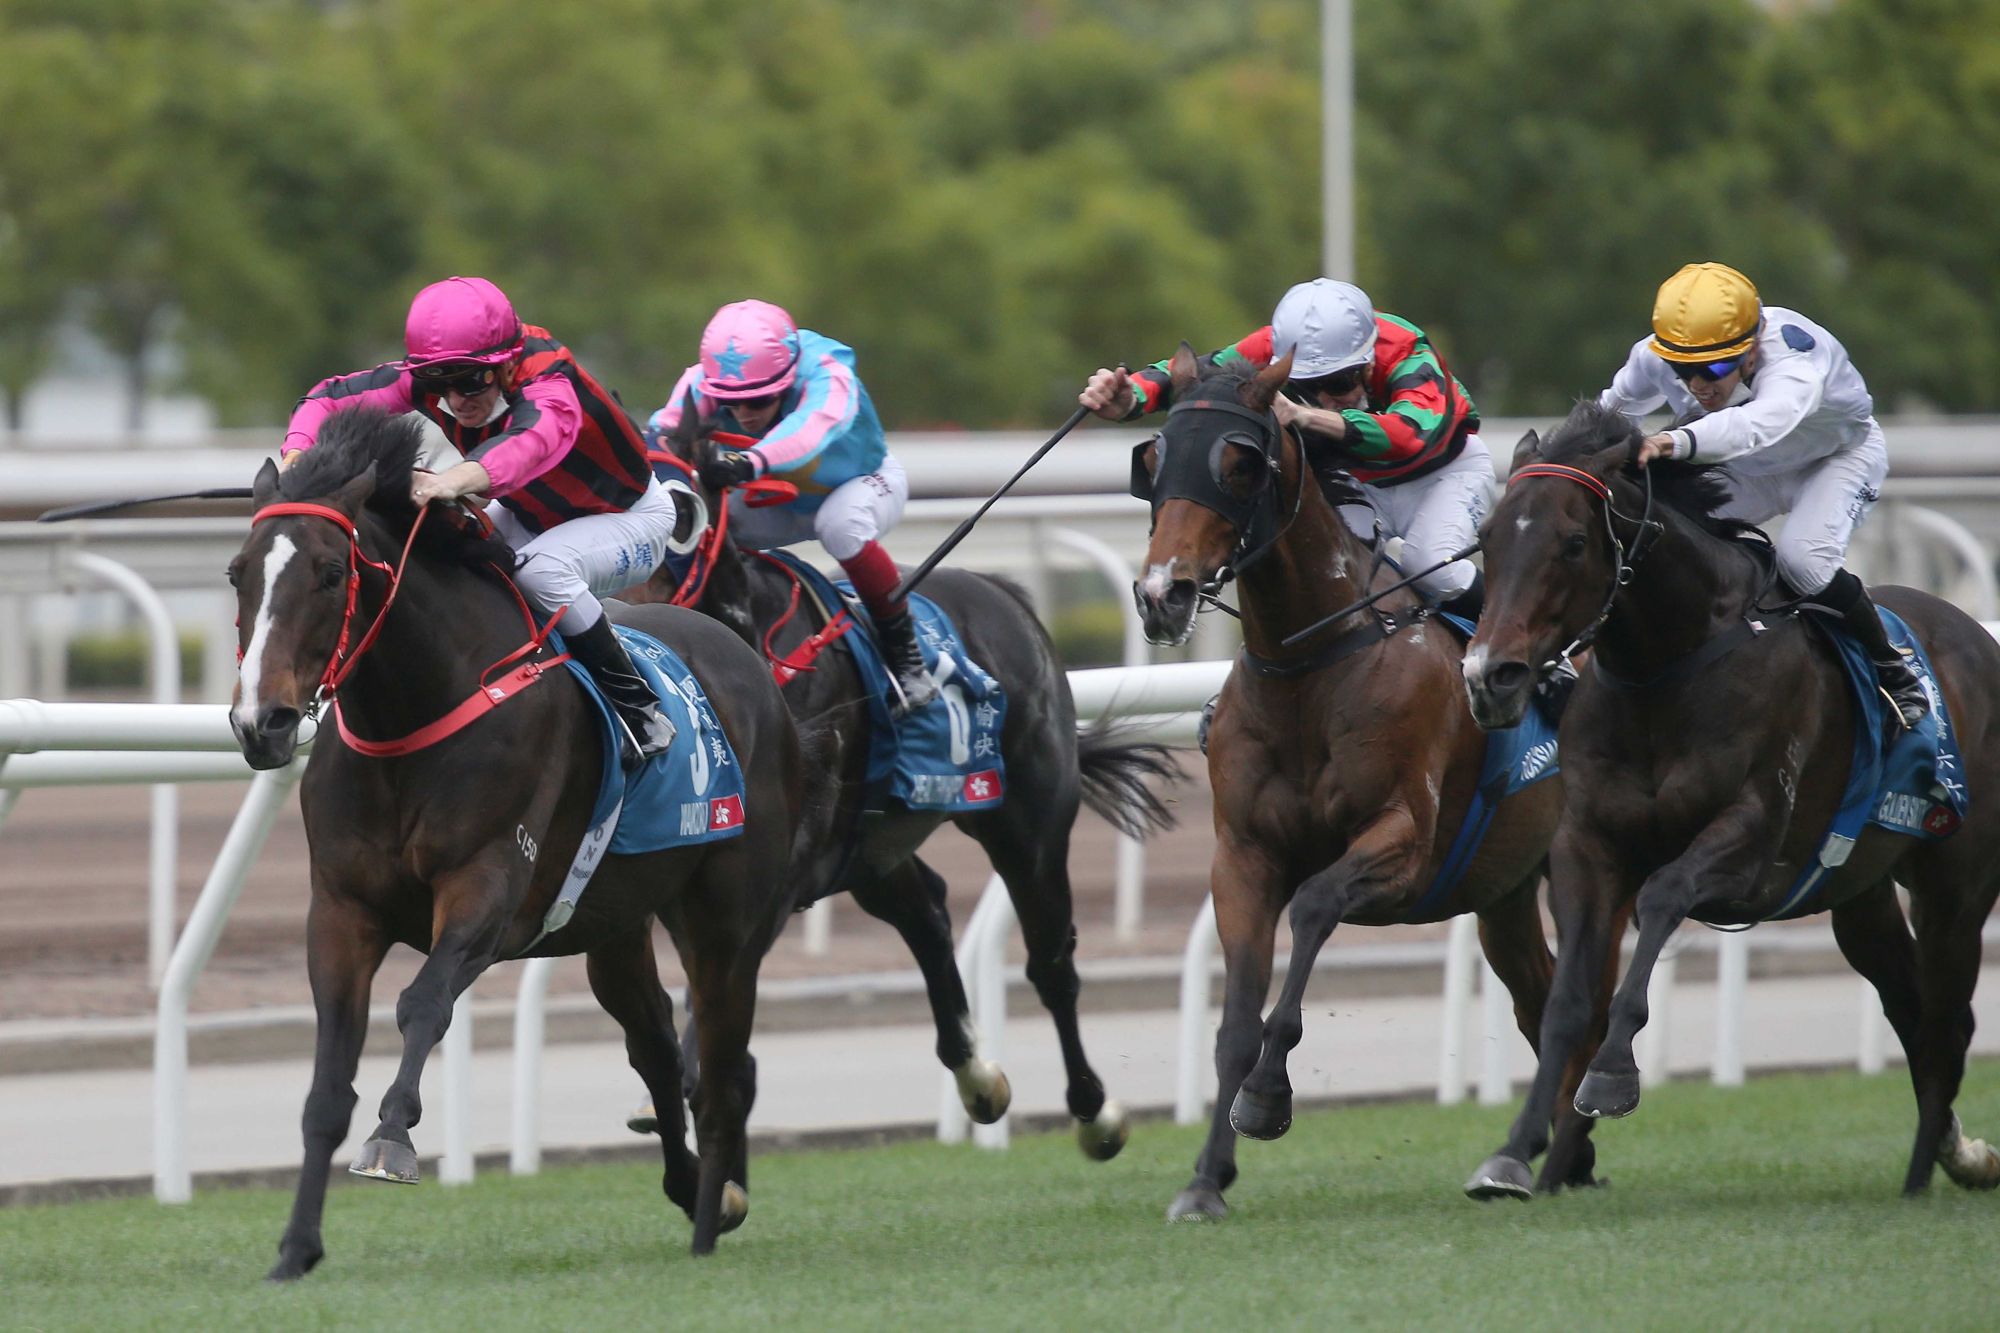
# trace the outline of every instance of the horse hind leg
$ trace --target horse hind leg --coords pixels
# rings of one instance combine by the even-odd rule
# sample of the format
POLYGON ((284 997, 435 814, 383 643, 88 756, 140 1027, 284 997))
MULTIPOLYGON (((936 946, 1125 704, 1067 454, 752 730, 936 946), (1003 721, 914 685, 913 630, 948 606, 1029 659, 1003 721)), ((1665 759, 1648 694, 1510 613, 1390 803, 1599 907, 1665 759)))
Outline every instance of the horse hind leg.
MULTIPOLYGON (((1535 889, 1541 876, 1540 868, 1517 888, 1479 913, 1478 926, 1482 952, 1512 998, 1517 1026, 1533 1049, 1539 1049, 1540 1032, 1554 973, 1554 958, 1545 941, 1535 889)), ((1504 1164, 1489 1162, 1467 1183, 1467 1193, 1474 1198, 1530 1198, 1525 1163, 1511 1170, 1504 1164)))
POLYGON ((953 950, 944 878, 920 859, 913 857, 880 874, 858 876, 850 892, 860 907, 897 930, 922 974, 937 1033, 936 1053, 941 1064, 952 1073, 968 1116, 981 1125, 995 1123, 1011 1105, 1011 1085, 998 1064, 979 1056, 966 993, 953 950))
POLYGON ((755 1007, 756 961, 726 949, 715 951, 699 947, 689 950, 691 981, 702 1015, 699 1035, 703 1070, 693 1105, 700 1151, 691 1253, 698 1256, 712 1253, 718 1237, 740 1226, 747 1216, 747 1119, 754 1102, 756 1085, 755 1063, 747 1049, 755 1007))
POLYGON ((1115 1159, 1129 1139, 1129 1121, 1122 1104, 1109 1098, 1082 1045, 1078 1009, 1080 982, 1075 964, 1076 933, 1072 889, 1067 870, 1069 831, 1076 815, 1073 801, 1064 816, 1063 803, 1017 787, 1016 804, 964 823, 983 846, 1007 889, 1021 927, 1027 954, 1026 975, 1053 1022, 1065 1066, 1067 1107, 1075 1122, 1079 1148, 1094 1161, 1115 1159))
POLYGON ((1934 1164, 1944 1165, 1948 1178, 1964 1187, 1987 1189, 2000 1185, 2000 1154, 1984 1142, 1966 1138, 1952 1107, 1962 1082, 1967 1052, 1975 1026, 1971 1002, 1982 960, 1981 929, 1994 901, 1994 885, 1961 876, 1953 884, 1974 883, 1972 892, 1914 893, 1912 900, 1921 1006, 1919 1050, 1912 1061, 1920 1117, 1903 1192, 1911 1196, 1927 1190, 1934 1164))
POLYGON ((638 928, 589 951, 586 956, 590 985, 599 1003, 623 1029, 628 1060, 648 1088, 653 1121, 645 1132, 660 1133, 664 1163, 663 1192, 692 1219, 695 1210, 699 1163, 686 1144, 686 1126, 681 1098, 682 1059, 673 1024, 672 1002, 659 981, 648 920, 638 928))

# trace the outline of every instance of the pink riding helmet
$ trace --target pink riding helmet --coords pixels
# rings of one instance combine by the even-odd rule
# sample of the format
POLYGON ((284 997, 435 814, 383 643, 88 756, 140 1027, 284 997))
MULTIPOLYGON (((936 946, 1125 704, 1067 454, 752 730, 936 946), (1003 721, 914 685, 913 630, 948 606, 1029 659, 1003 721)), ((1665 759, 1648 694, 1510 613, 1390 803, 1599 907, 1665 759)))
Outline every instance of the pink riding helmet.
POLYGON ((523 327, 507 297, 495 284, 483 278, 454 276, 423 288, 413 300, 406 322, 407 367, 438 363, 463 362, 490 364, 511 360, 521 352, 524 338, 523 327))
POLYGON ((714 400, 730 401, 766 397, 783 392, 795 380, 800 346, 796 325, 784 308, 754 298, 723 306, 708 323, 700 343, 700 360, 703 377, 701 392, 714 400))

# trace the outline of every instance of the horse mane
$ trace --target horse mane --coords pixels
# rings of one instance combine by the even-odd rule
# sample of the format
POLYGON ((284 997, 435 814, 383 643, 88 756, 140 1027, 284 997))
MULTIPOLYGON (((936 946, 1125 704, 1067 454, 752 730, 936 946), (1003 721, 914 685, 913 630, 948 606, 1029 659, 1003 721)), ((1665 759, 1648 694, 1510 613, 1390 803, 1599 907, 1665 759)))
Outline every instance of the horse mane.
MULTIPOLYGON (((1725 482, 1713 465, 1658 459, 1648 465, 1655 498, 1694 521, 1711 534, 1729 541, 1756 529, 1754 524, 1716 516, 1730 498, 1725 482)), ((1579 400, 1564 421, 1542 438, 1537 451, 1540 460, 1576 466, 1613 448, 1625 450, 1628 459, 1643 437, 1635 424, 1621 412, 1588 398, 1579 400)))
MULTIPOLYGON (((407 537, 418 511, 409 498, 411 479, 423 446, 423 423, 413 414, 393 415, 370 407, 336 413, 323 424, 315 446, 279 477, 279 493, 284 500, 306 500, 330 495, 372 468, 375 486, 365 508, 383 520, 399 543, 407 537)), ((519 558, 502 538, 483 536, 474 524, 438 521, 436 514, 419 532, 415 553, 438 562, 484 568, 493 565, 511 572, 519 558)))

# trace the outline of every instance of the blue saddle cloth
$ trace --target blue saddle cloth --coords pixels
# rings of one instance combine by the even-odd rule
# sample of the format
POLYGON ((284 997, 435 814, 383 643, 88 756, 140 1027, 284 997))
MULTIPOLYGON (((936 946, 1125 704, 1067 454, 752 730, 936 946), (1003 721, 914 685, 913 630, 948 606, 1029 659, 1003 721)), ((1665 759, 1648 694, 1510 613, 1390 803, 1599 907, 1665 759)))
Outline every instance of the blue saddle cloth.
POLYGON ((1890 643, 1913 650, 1910 661, 1922 680, 1931 710, 1914 730, 1889 717, 1890 703, 1879 690, 1876 672, 1864 648, 1851 635, 1820 619, 1813 620, 1833 641, 1856 709, 1853 750, 1848 781, 1815 861, 1802 870, 1784 904, 1768 919, 1788 919, 1820 910, 1821 892, 1830 873, 1845 863, 1863 827, 1870 822, 1897 833, 1932 841, 1955 833, 1968 806, 1964 771, 1955 735, 1928 657, 1912 630, 1893 611, 1877 607, 1890 643))
POLYGON ((928 598, 912 593, 909 601, 919 645, 932 676, 940 688, 936 702, 898 718, 892 715, 890 673, 873 635, 873 627, 846 581, 835 581, 790 552, 772 551, 829 609, 845 605, 863 632, 844 635, 838 642, 849 647, 868 694, 870 722, 867 780, 869 808, 881 808, 886 798, 910 808, 951 813, 996 808, 1005 798, 1005 768, 1000 744, 1007 700, 1000 684, 971 658, 950 618, 928 598))
MULTIPOLYGON (((1407 919, 1411 921, 1434 920, 1479 848, 1500 802, 1510 795, 1560 772, 1558 720, 1546 716, 1538 698, 1517 727, 1487 733, 1486 749, 1477 786, 1459 830, 1434 880, 1407 919)), ((1475 628, 1471 622, 1442 611, 1436 616, 1469 642, 1475 628)))
POLYGON ((619 723, 589 673, 573 660, 566 664, 582 682, 594 706, 603 742, 604 759, 597 798, 590 817, 591 838, 598 838, 604 821, 617 816, 607 850, 620 854, 641 853, 741 836, 744 828, 744 785, 741 767, 698 679, 676 655, 657 639, 626 626, 614 627, 639 673, 646 678, 678 732, 670 748, 628 777, 620 763, 619 723))

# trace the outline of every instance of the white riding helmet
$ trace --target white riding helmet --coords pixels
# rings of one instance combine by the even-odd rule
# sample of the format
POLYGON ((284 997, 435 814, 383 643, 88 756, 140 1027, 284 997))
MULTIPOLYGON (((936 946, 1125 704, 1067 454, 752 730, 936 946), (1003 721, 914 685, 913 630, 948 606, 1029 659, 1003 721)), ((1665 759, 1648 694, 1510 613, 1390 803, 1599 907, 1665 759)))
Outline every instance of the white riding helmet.
POLYGON ((1323 277, 1293 286, 1279 302, 1272 318, 1274 354, 1280 358, 1289 350, 1294 356, 1291 379, 1312 380, 1371 361, 1378 334, 1373 306, 1366 292, 1350 283, 1323 277))

